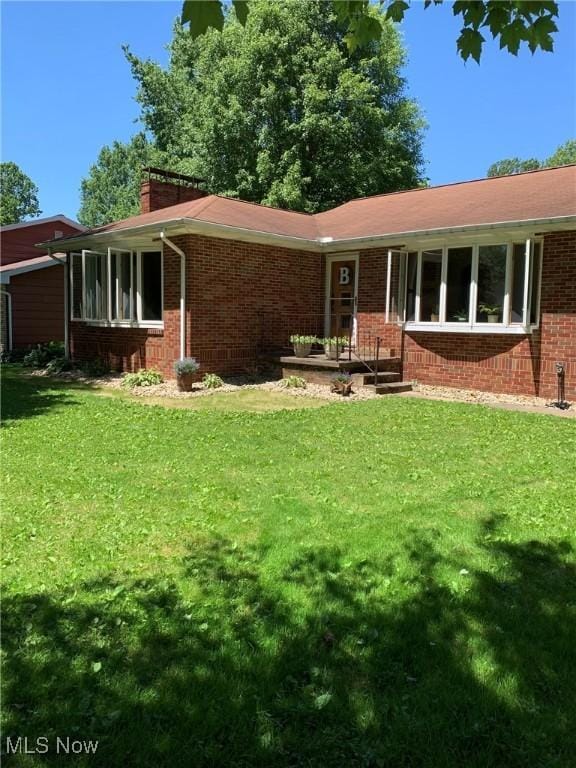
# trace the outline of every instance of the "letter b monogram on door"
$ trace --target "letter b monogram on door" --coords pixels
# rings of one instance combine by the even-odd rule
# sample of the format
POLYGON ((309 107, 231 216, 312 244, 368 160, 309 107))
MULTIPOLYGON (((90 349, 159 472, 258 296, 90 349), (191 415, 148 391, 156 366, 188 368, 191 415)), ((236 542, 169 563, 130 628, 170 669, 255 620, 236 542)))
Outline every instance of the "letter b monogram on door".
POLYGON ((339 269, 339 285, 348 285, 350 282, 350 266, 340 266, 339 269))

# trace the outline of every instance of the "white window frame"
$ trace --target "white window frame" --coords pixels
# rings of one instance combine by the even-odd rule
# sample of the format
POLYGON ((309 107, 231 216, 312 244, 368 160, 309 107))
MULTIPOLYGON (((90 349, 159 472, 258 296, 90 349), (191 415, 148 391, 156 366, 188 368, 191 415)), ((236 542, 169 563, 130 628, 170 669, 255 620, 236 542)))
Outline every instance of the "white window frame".
MULTIPOLYGON (((157 248, 152 247, 148 248, 143 248, 136 251, 137 257, 136 301, 137 307, 137 318, 142 318, 142 255, 145 253, 160 253, 161 257, 161 316, 164 317, 164 258, 163 249, 158 250, 157 248)), ((140 327, 163 327, 163 319, 158 321, 150 320, 139 320, 140 327)))
POLYGON ((523 241, 516 239, 508 241, 496 240, 481 243, 461 242, 449 243, 442 246, 432 246, 417 248, 405 248, 404 260, 408 259, 408 253, 417 253, 417 270, 414 321, 406 321, 407 291, 407 268, 404 264, 403 279, 400 283, 402 312, 400 324, 408 331, 469 333, 490 334, 528 334, 539 327, 540 309, 540 302, 544 245, 543 239, 531 237, 523 241), (502 323, 480 322, 476 321, 478 297, 478 272, 480 246, 506 245, 506 263, 502 323), (467 322, 451 322, 446 320, 446 309, 448 266, 448 250, 463 247, 472 248, 472 257, 470 287, 469 318, 467 322), (439 322, 420 321, 422 262, 422 254, 430 250, 434 251, 442 249, 442 261, 441 282, 439 294, 439 322), (523 319, 521 323, 510 323, 510 309, 512 282, 512 258, 513 246, 525 241, 525 259, 523 319), (536 244, 539 244, 539 257, 540 261, 536 297, 536 323, 530 323, 532 284, 534 276, 534 253, 536 244))
MULTIPOLYGON (((93 326, 128 327, 164 329, 164 258, 163 249, 153 245, 137 249, 117 247, 109 247, 106 252, 99 252, 87 250, 70 254, 72 259, 79 256, 82 260, 82 305, 80 317, 74 317, 72 303, 70 301, 70 322, 81 322, 93 326), (142 253, 161 253, 161 320, 141 320, 142 312, 142 270, 141 265, 142 253), (106 257, 103 262, 106 266, 107 271, 105 296, 107 305, 105 318, 89 318, 85 316, 86 304, 86 254, 95 254, 106 257), (118 300, 119 283, 118 276, 118 269, 115 283, 112 287, 111 270, 112 258, 117 258, 116 264, 118 268, 118 257, 119 253, 129 253, 130 255, 131 319, 112 319, 113 295, 118 300), (136 274, 134 274, 134 255, 136 259, 136 274)), ((69 275, 72 297, 72 266, 69 275)))
POLYGON ((70 308, 70 320, 75 321, 82 321, 83 317, 84 307, 83 299, 84 295, 84 260, 81 252, 70 252, 69 269, 70 300, 69 304, 70 308), (74 263, 75 258, 80 259, 81 277, 81 293, 80 316, 74 316, 74 285, 73 281, 74 263))

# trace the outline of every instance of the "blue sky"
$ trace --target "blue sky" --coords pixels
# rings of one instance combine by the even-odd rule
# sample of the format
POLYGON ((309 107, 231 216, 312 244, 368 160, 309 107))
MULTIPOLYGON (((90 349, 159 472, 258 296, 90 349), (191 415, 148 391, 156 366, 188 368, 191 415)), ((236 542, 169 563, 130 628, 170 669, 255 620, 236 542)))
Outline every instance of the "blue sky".
MULTIPOLYGON (((38 184, 43 216, 61 212, 74 218, 79 208, 79 185, 102 146, 116 139, 125 140, 138 130, 135 85, 120 46, 127 42, 137 55, 165 62, 173 21, 181 6, 180 2, 88 2, 31 2, 15 0, 2 3, 2 161, 13 160, 38 184)), ((448 7, 432 7, 425 11, 414 2, 402 27, 410 61, 406 70, 410 94, 418 100, 429 124, 424 145, 428 176, 433 184, 483 177, 492 161, 511 156, 545 158, 561 143, 576 136, 576 3, 566 0, 560 3, 560 32, 556 37, 554 54, 521 52, 516 59, 489 42, 480 65, 466 64, 456 55, 455 42, 460 25, 448 7)))

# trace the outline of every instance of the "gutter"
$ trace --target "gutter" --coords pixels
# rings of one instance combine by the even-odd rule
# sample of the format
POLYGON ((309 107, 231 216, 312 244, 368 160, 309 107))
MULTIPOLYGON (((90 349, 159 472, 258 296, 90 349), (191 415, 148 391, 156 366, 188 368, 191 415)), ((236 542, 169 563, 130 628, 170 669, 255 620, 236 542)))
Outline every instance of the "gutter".
MULTIPOLYGON (((121 237, 128 235, 137 236, 161 226, 170 227, 181 226, 186 227, 188 233, 220 237, 225 233, 232 240, 236 234, 238 239, 272 242, 281 246, 321 252, 363 245, 368 246, 374 244, 385 245, 389 243, 395 244, 406 238, 416 238, 482 231, 491 231, 505 228, 531 225, 534 229, 548 225, 556 225, 564 223, 576 223, 575 214, 541 219, 514 220, 428 229, 376 234, 365 236, 337 239, 327 236, 319 236, 313 239, 301 238, 296 236, 277 234, 272 232, 231 226, 224 224, 183 217, 149 224, 99 232, 82 234, 68 239, 59 238, 60 246, 84 241, 88 238, 105 238, 112 239, 116 236, 121 237)), ((53 240, 36 246, 47 248, 55 246, 53 240)))
POLYGON ((160 238, 163 243, 167 245, 180 256, 180 360, 184 359, 186 351, 186 334, 185 311, 186 289, 186 259, 184 251, 169 239, 162 230, 160 233, 160 238))
MULTIPOLYGON (((154 231, 160 226, 173 228, 177 226, 185 226, 187 234, 205 234, 216 237, 221 236, 223 232, 229 233, 229 239, 234 239, 234 235, 238 235, 242 239, 248 235, 252 240, 256 237, 268 242, 273 241, 285 247, 295 247, 317 251, 321 251, 321 239, 310 239, 289 235, 284 235, 262 230, 249 229, 190 218, 182 217, 177 219, 173 219, 132 227, 121 228, 99 232, 81 234, 66 239, 60 238, 57 243, 72 245, 94 238, 108 238, 144 235, 150 231, 154 231)), ((39 248, 54 247, 55 240, 35 244, 39 248)))
POLYGON ((573 222, 576 227, 576 216, 571 215, 540 219, 513 220, 498 222, 421 230, 411 230, 386 234, 374 235, 340 239, 334 239, 330 237, 322 237, 319 241, 323 246, 330 247, 364 244, 369 245, 375 243, 381 244, 385 241, 394 243, 409 238, 416 238, 482 231, 490 231, 514 227, 530 225, 535 229, 546 225, 573 222))

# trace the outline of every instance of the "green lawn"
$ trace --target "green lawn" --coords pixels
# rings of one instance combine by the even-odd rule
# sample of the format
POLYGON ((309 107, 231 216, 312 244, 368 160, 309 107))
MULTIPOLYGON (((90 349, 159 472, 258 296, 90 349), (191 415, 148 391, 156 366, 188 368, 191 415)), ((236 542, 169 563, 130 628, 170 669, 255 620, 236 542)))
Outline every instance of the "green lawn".
POLYGON ((548 768, 573 766, 576 752, 576 564, 574 559, 576 422, 458 404, 399 398, 261 413, 161 408, 32 379, 7 368, 3 401, 3 734, 99 740, 98 752, 89 758, 50 754, 11 758, 14 766, 191 767, 401 767, 548 768))

